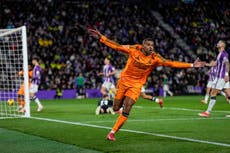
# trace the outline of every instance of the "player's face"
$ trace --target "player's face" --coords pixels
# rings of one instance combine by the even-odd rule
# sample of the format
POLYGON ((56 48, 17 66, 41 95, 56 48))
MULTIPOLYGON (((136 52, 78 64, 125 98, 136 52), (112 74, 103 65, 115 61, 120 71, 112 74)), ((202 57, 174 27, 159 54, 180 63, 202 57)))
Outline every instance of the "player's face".
POLYGON ((108 65, 106 64, 109 64, 110 60, 109 62, 109 59, 105 58, 104 63, 104 64, 108 65))
POLYGON ((154 50, 154 42, 152 41, 145 41, 143 44, 143 51, 145 55, 150 55, 154 50))
POLYGON ((217 46, 218 49, 222 48, 223 46, 224 48, 224 42, 220 41, 218 41, 217 46))
POLYGON ((29 71, 32 70, 32 65, 28 65, 28 69, 29 71))

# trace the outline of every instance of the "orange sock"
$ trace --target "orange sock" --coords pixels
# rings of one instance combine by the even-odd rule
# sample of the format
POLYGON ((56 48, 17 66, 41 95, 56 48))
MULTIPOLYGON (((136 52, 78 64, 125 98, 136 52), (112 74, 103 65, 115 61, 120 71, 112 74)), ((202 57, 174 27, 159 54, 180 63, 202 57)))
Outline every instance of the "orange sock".
POLYGON ((115 134, 122 126, 126 121, 128 118, 129 117, 127 117, 122 114, 120 114, 118 118, 117 119, 117 120, 112 129, 112 130, 115 134))
POLYGON ((23 108, 25 105, 25 101, 23 100, 21 102, 23 108))

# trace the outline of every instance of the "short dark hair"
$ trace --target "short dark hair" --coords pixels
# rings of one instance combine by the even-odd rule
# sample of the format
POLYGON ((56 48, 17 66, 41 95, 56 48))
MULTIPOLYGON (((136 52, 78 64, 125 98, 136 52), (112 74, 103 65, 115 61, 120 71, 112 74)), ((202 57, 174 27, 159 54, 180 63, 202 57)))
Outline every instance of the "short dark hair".
POLYGON ((36 56, 35 56, 31 58, 33 59, 32 60, 40 61, 38 60, 40 59, 36 56))
POLYGON ((143 45, 146 41, 150 41, 154 42, 155 41, 151 38, 146 38, 143 40, 143 45))

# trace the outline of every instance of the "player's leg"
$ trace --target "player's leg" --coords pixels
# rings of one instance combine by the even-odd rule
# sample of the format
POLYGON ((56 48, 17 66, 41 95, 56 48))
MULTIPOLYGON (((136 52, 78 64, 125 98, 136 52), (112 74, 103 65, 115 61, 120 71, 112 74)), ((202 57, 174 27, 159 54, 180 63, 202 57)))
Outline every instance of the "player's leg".
POLYGON ((145 99, 147 99, 157 103, 161 106, 159 107, 163 107, 163 100, 153 96, 149 95, 148 96, 145 92, 141 92, 140 96, 145 99))
POLYGON ((230 104, 230 85, 229 81, 225 84, 224 89, 223 93, 224 92, 225 93, 225 97, 228 103, 230 104))
POLYGON ((30 96, 30 100, 35 101, 35 103, 36 103, 38 107, 37 112, 38 112, 42 111, 43 107, 43 106, 38 98, 35 94, 38 90, 38 86, 34 84, 31 84, 30 89, 30 94, 29 92, 30 96))
POLYGON ((218 89, 211 89, 210 97, 211 95, 208 107, 206 111, 198 114, 199 116, 204 117, 209 117, 214 106, 216 102, 216 95, 221 91, 218 89))
POLYGON ((108 107, 107 110, 107 112, 112 114, 113 115, 116 113, 114 112, 112 107, 108 107))
POLYGON ((111 93, 110 94, 112 98, 113 100, 116 94, 116 90, 115 85, 111 83, 111 88, 110 86, 111 93))
MULTIPOLYGON (((115 140, 114 134, 121 128, 123 124, 127 121, 128 117, 133 105, 134 105, 140 94, 141 89, 127 87, 125 88, 124 88, 126 92, 124 94, 125 97, 123 101, 123 108, 122 112, 117 119, 117 120, 113 127, 111 131, 107 136, 107 139, 113 141, 115 140)), ((122 88, 119 86, 116 97, 116 99, 118 94, 119 96, 119 90, 122 88)), ((118 108, 120 109, 119 107, 113 109, 115 109, 115 112, 118 108)))
POLYGON ((98 106, 95 111, 95 114, 98 115, 100 114, 100 110, 101 108, 102 107, 98 106))
POLYGON ((108 93, 106 87, 102 86, 100 91, 102 95, 107 95, 108 93))
POLYGON ((167 91, 170 96, 173 96, 173 93, 168 89, 167 91))
POLYGON ((208 102, 209 97, 210 95, 211 89, 215 82, 212 81, 208 81, 206 88, 206 92, 205 97, 203 100, 201 100, 202 103, 207 104, 208 102))
POLYGON ((211 89, 211 87, 207 87, 206 90, 205 98, 201 100, 202 103, 207 104, 208 102, 209 97, 211 89))

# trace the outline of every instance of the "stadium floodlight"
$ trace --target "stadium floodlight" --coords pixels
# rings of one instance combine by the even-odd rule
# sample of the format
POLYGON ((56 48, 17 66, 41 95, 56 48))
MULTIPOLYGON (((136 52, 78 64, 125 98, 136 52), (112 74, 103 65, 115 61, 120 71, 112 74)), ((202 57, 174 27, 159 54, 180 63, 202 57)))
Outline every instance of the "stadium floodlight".
POLYGON ((27 27, 23 26, 18 28, 12 29, 0 29, 0 119, 5 118, 26 117, 30 117, 29 93, 29 88, 28 67, 27 44, 26 28, 27 27), (25 113, 18 113, 19 106, 17 100, 17 92, 22 84, 24 82, 24 93, 25 109, 26 109, 25 113), (23 71, 23 75, 19 77, 19 71, 23 71))

